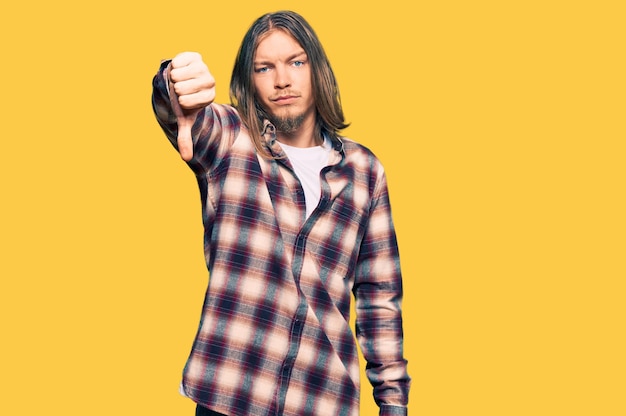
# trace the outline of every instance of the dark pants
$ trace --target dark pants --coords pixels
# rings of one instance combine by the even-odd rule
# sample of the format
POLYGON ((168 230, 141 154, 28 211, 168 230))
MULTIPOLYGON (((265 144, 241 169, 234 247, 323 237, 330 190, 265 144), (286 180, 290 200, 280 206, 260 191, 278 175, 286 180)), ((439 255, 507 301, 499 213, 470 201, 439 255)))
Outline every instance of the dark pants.
POLYGON ((227 416, 220 413, 218 413, 206 408, 199 405, 197 405, 195 415, 198 416, 227 416))

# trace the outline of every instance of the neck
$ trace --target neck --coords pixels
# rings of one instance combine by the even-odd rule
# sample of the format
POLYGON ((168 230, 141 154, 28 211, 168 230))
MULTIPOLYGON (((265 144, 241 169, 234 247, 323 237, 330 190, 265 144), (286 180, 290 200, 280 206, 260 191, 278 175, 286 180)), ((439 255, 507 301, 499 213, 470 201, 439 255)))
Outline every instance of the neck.
POLYGON ((320 146, 324 141, 320 138, 315 137, 315 135, 298 135, 297 133, 291 134, 285 134, 281 132, 277 132, 277 140, 282 143, 295 147, 300 147, 302 148, 320 146))

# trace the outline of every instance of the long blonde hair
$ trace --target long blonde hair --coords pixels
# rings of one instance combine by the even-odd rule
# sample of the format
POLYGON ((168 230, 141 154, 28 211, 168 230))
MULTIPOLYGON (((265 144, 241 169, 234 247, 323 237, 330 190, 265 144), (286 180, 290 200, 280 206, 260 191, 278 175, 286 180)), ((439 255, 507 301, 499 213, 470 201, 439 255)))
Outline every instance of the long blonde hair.
POLYGON ((301 45, 308 57, 311 67, 311 81, 314 101, 316 108, 316 137, 328 136, 332 139, 337 139, 340 131, 350 125, 345 122, 337 82, 329 61, 320 41, 312 28, 303 17, 292 11, 279 11, 261 16, 253 23, 245 35, 236 58, 231 78, 230 89, 230 97, 231 103, 238 111, 254 142, 256 148, 263 156, 270 157, 269 153, 264 144, 262 136, 263 120, 269 118, 256 98, 253 80, 254 62, 254 54, 259 43, 267 33, 273 30, 282 30, 289 34, 301 45))

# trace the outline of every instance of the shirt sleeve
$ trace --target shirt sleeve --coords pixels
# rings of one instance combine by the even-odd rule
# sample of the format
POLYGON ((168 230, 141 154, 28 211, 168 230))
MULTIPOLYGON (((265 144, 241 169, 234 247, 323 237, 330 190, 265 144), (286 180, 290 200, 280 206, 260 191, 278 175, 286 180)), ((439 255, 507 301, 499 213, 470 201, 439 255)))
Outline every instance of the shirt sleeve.
POLYGON ((407 363, 403 355, 403 332, 401 306, 403 293, 399 254, 395 231, 392 219, 385 175, 381 166, 373 197, 370 217, 362 244, 356 270, 354 291, 356 303, 356 335, 366 361, 366 374, 374 389, 374 398, 380 409, 380 416, 407 415, 408 396, 410 385, 410 378, 407 371, 407 363))
MULTIPOLYGON (((197 175, 208 171, 219 163, 238 135, 241 125, 241 120, 235 109, 230 106, 212 103, 199 113, 192 128, 193 158, 187 163, 197 175)), ((172 145, 178 151, 177 142, 178 124, 170 100, 173 98, 169 96, 168 75, 170 60, 164 60, 153 80, 152 105, 154 113, 159 124, 172 145)))

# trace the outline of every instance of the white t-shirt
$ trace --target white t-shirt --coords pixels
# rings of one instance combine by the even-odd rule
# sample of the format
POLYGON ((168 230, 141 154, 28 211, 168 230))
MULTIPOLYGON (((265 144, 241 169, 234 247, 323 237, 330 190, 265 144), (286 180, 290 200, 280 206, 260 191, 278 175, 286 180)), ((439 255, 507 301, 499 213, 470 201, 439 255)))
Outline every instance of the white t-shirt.
POLYGON ((326 137, 323 144, 319 146, 304 148, 290 146, 280 142, 281 147, 287 155, 293 167, 295 172, 301 183, 305 194, 306 212, 307 219, 319 203, 321 193, 320 170, 327 166, 332 146, 330 140, 326 137))

